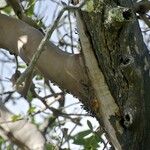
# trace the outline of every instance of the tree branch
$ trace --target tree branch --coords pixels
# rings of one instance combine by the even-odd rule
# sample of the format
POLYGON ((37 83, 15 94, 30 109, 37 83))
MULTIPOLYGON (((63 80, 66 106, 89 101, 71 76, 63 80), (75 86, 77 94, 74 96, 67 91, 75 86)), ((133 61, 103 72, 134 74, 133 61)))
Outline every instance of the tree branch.
MULTIPOLYGON (((107 132, 108 133, 111 140, 111 141, 116 149, 120 150, 121 148, 121 146, 117 138, 117 136, 113 127, 110 121, 110 118, 119 112, 119 108, 115 102, 115 101, 111 94, 108 86, 105 80, 104 76, 99 67, 92 48, 91 42, 86 34, 86 28, 84 23, 79 13, 77 14, 76 12, 78 26, 79 28, 80 38, 82 47, 82 51, 84 56, 85 64, 88 70, 88 74, 91 81, 92 87, 94 88, 95 98, 93 95, 93 99, 90 99, 91 103, 91 110, 92 108, 95 112, 97 119, 101 121, 103 126, 106 128, 107 132), (97 103, 97 105, 93 105, 93 103, 97 103), (95 106, 95 111, 94 109, 95 106)), ((120 128, 122 131, 121 127, 120 128)))
POLYGON ((5 139, 9 139, 14 143, 20 147, 22 149, 42 150, 44 149, 45 141, 44 137, 42 135, 38 130, 36 126, 28 122, 27 120, 23 119, 17 121, 13 121, 13 115, 0 101, 0 135, 5 139))
POLYGON ((18 17, 18 18, 32 26, 38 29, 39 29, 39 27, 34 20, 33 20, 29 17, 25 15, 23 8, 21 4, 20 0, 11 0, 7 1, 8 5, 9 3, 13 9, 15 13, 18 17))
MULTIPOLYGON (((44 76, 45 77, 58 84, 61 88, 69 90, 71 93, 80 98, 84 98, 84 99, 89 95, 87 95, 85 87, 87 86, 88 80, 84 70, 84 66, 80 54, 76 55, 70 54, 67 53, 62 51, 52 43, 50 42, 46 42, 44 49, 36 65, 36 67, 44 76)), ((20 56, 26 63, 30 62, 39 44, 43 38, 43 35, 36 29, 19 20, 0 14, 0 29, 1 27, 0 34, 0 47, 8 50, 20 56)))
POLYGON ((141 14, 142 15, 146 13, 150 10, 150 2, 148 1, 141 1, 136 3, 135 3, 133 7, 133 10, 137 13, 141 14))

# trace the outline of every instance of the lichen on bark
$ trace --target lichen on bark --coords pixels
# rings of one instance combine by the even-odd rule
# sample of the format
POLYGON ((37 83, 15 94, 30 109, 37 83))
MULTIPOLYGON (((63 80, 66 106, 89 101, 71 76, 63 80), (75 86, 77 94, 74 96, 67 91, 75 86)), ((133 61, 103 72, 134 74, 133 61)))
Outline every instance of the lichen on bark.
MULTIPOLYGON (((121 149, 129 149, 128 145, 131 144, 130 149, 137 149, 138 145, 142 140, 141 136, 143 135, 144 130, 143 128, 144 124, 143 113, 144 115, 143 86, 143 82, 144 78, 143 73, 143 60, 145 53, 143 53, 140 47, 144 47, 143 41, 141 41, 142 37, 136 20, 135 15, 129 7, 115 5, 114 2, 107 0, 101 9, 101 10, 94 13, 82 12, 82 18, 84 22, 87 29, 86 33, 88 34, 92 47, 100 69, 105 77, 106 82, 113 97, 115 101, 119 108, 119 113, 111 116, 109 121, 114 128, 116 132, 118 141, 121 145, 121 149), (122 132, 120 132, 120 128, 123 128, 122 132), (126 143, 125 141, 128 136, 128 140, 126 143), (138 36, 137 34, 135 31, 138 31, 138 36), (137 51, 137 46, 138 48, 138 54, 137 51)), ((113 144, 115 145, 115 142, 111 139, 113 144)), ((94 4, 99 3, 96 0, 94 4)), ((111 130, 107 129, 108 133, 111 130)))

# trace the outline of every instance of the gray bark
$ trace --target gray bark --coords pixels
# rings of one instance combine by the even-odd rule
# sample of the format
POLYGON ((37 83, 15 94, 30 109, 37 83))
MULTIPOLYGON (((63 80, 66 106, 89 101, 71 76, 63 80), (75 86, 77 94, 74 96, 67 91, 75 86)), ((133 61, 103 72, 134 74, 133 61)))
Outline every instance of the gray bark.
MULTIPOLYGON (((115 131, 116 137, 111 137, 111 132, 105 124, 105 119, 101 113, 97 114, 97 118, 102 122, 103 122, 112 143, 116 149, 133 150, 137 149, 142 150, 148 150, 150 146, 150 133, 147 131, 150 131, 150 112, 149 107, 150 103, 149 101, 150 97, 149 86, 150 85, 149 68, 150 59, 149 57, 148 50, 144 44, 142 35, 135 15, 132 9, 132 4, 131 0, 122 1, 116 0, 114 1, 108 0, 103 2, 99 1, 95 1, 95 11, 91 12, 81 12, 82 20, 83 18, 86 28, 86 33, 88 37, 91 42, 94 53, 98 63, 99 67, 103 74, 110 91, 119 109, 118 113, 111 115, 109 120, 115 131), (122 15, 122 20, 118 20, 118 18, 115 18, 109 13, 113 10, 118 10, 118 5, 121 6, 120 8, 122 15), (116 141, 119 141, 120 146, 116 145, 116 141), (118 138, 115 141, 114 138, 118 138)), ((103 102, 99 98, 98 101, 103 102)))
MULTIPOLYGON (((150 62, 148 51, 143 41, 142 35, 135 15, 132 9, 132 4, 131 0, 108 0, 104 1, 94 0, 94 10, 89 12, 80 12, 79 17, 82 22, 78 22, 80 33, 81 47, 82 45, 83 60, 81 60, 81 55, 72 55, 61 52, 58 48, 48 41, 36 66, 44 76, 60 85, 61 87, 66 89, 81 99, 86 106, 86 109, 90 110, 107 132, 111 142, 115 149, 130 150, 148 150, 150 146, 150 110, 149 108, 150 104, 149 100, 150 96, 149 88, 150 82, 149 72, 150 62), (116 17, 112 12, 118 13, 119 17, 116 17), (85 72, 85 65, 87 69, 85 72)), ((29 62, 43 37, 39 31, 18 20, 7 17, 3 15, 0 15, 0 46, 12 51, 23 58, 24 61, 29 62)))
MULTIPOLYGON (((51 42, 46 42, 44 49, 35 67, 38 69, 43 76, 49 79, 54 83, 56 83, 62 88, 68 90, 74 95, 80 98, 81 99, 85 99, 88 97, 86 91, 87 82, 87 78, 81 57, 79 54, 75 55, 67 53, 62 51, 56 46, 51 42)), ((0 14, 0 47, 5 49, 15 54, 20 56, 26 63, 30 62, 41 41, 44 36, 42 35, 40 31, 17 19, 12 18, 2 14, 0 14)))

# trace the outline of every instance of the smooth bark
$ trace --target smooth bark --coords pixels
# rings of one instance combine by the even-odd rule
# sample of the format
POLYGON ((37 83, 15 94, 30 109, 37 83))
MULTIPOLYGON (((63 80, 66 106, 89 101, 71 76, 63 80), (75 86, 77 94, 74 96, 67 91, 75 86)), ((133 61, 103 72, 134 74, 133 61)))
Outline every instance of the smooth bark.
MULTIPOLYGON (((67 53, 62 51, 56 46, 52 43, 51 42, 47 42, 41 55, 36 66, 36 67, 44 76, 45 77, 49 79, 53 82, 58 84, 61 88, 65 89, 72 93, 74 95, 81 99, 85 99, 87 96, 86 90, 87 82, 87 76, 86 76, 82 60, 80 55, 78 54, 76 55, 67 53)), ((43 37, 43 36, 40 31, 19 20, 12 18, 2 14, 0 14, 0 47, 8 50, 13 53, 20 56, 26 63, 29 63, 43 37)))
POLYGON ((45 139, 42 134, 37 128, 36 125, 33 124, 28 121, 28 120, 20 118, 20 119, 13 121, 13 118, 14 114, 12 113, 0 102, 0 134, 4 140, 10 140, 14 143, 18 145, 21 149, 28 150, 44 150, 45 144, 45 139))

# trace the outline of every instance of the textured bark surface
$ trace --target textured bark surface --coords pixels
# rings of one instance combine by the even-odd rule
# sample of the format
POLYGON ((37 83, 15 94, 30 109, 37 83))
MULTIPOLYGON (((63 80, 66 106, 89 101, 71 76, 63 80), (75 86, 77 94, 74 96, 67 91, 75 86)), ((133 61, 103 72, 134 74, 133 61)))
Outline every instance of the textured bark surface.
MULTIPOLYGON (((87 29, 87 33, 88 37, 91 41, 94 52, 99 65, 100 70, 102 70, 111 93, 114 99, 120 110, 118 114, 112 114, 109 121, 113 127, 116 132, 117 138, 121 146, 121 149, 142 150, 149 149, 150 144, 149 143, 150 133, 148 132, 150 127, 149 123, 150 121, 149 100, 150 96, 148 88, 150 84, 149 73, 149 57, 148 50, 146 49, 138 23, 134 13, 133 13, 132 9, 127 9, 132 7, 132 3, 130 0, 122 1, 114 1, 108 0, 104 2, 99 1, 95 1, 95 11, 91 12, 82 12, 82 18, 84 21, 87 29), (126 8, 122 10, 122 16, 125 20, 111 20, 109 12, 114 9, 118 9, 118 5, 126 8), (123 128, 120 130, 121 126, 123 128)), ((110 130, 105 126, 109 135, 110 130)), ((104 122, 106 118, 101 118, 102 122, 104 122)), ((111 137, 111 142, 115 145, 112 138, 111 137)), ((120 149, 119 147, 115 147, 116 149, 120 149)))
MULTIPOLYGON (((94 7, 90 8, 95 8, 93 12, 81 12, 80 16, 83 23, 83 29, 80 25, 80 38, 83 51, 84 63, 83 62, 80 55, 74 55, 65 53, 61 51, 54 45, 50 42, 46 43, 44 50, 36 66, 44 76, 54 82, 55 82, 63 88, 68 90, 76 96, 80 98, 84 104, 94 115, 104 127, 110 138, 110 140, 115 148, 119 150, 149 150, 150 144, 150 94, 149 90, 150 80, 149 74, 150 62, 148 51, 142 39, 142 35, 135 15, 132 10, 132 4, 131 0, 93 0, 94 7), (112 12, 118 13, 119 17, 116 17, 112 12), (88 78, 85 72, 85 65, 87 69, 88 78), (91 82, 89 85, 89 78, 91 82)), ((0 47, 7 49, 22 57, 23 60, 28 63, 31 59, 39 44, 43 36, 39 31, 20 21, 1 14, 0 15, 0 47)))

